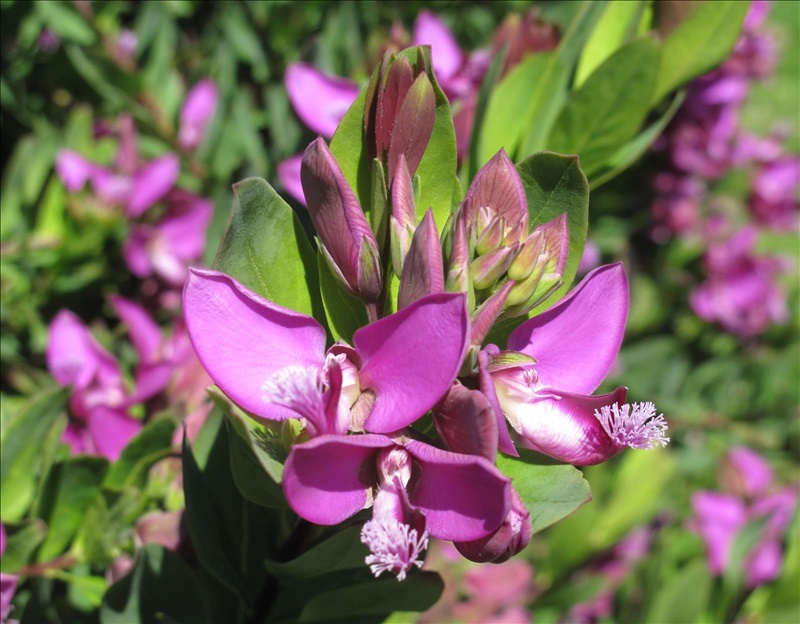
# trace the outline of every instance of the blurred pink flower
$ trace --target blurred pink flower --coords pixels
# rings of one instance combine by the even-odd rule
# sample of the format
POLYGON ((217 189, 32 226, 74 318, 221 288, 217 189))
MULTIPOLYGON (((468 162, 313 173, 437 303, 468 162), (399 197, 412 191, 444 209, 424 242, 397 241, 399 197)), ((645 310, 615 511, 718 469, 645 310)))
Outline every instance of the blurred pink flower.
POLYGON ((217 107, 218 97, 218 90, 216 84, 210 79, 202 79, 188 93, 185 99, 180 112, 180 127, 178 135, 178 142, 181 149, 189 151, 196 149, 203 141, 209 124, 213 117, 217 107))

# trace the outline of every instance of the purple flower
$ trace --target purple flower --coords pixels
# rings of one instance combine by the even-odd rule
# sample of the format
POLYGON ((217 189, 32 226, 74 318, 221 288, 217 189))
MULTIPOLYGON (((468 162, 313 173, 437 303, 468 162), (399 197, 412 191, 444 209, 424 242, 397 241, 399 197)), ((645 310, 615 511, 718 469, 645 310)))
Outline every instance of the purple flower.
POLYGON ((786 296, 775 283, 776 276, 782 271, 782 263, 774 258, 754 255, 753 250, 758 232, 751 226, 746 226, 727 239, 712 243, 705 254, 704 263, 708 278, 691 292, 689 302, 694 312, 702 319, 711 322, 718 322, 725 330, 743 337, 751 337, 763 332, 771 325, 785 322, 788 316, 786 296))
POLYGON ((752 193, 749 206, 751 212, 758 222, 772 228, 784 230, 793 230, 797 227, 800 210, 800 203, 797 198, 800 190, 800 158, 796 154, 774 159, 761 165, 752 180, 751 189, 752 193))
POLYGON ((529 447, 564 462, 579 465, 592 465, 606 460, 626 447, 645 448, 666 444, 666 423, 651 403, 625 404, 626 391, 623 387, 608 395, 590 396, 611 369, 622 341, 628 308, 628 283, 621 263, 596 268, 566 297, 550 309, 520 325, 508 339, 508 351, 501 352, 494 345, 487 348, 488 357, 482 360, 482 367, 491 377, 492 384, 482 384, 481 388, 495 400, 511 425, 529 447))
POLYGON ((187 95, 180 112, 180 127, 178 137, 178 143, 182 149, 190 151, 196 149, 202 142, 209 124, 213 117, 217 107, 218 97, 218 90, 215 83, 210 79, 203 79, 192 88, 187 95))
POLYGON ((324 435, 293 447, 284 467, 283 486, 288 503, 304 519, 323 525, 338 524, 372 503, 373 519, 366 523, 362 531, 362 541, 372 550, 367 562, 376 576, 385 571, 394 572, 401 581, 408 570, 421 565, 419 558, 427 543, 427 536, 460 541, 478 539, 496 529, 508 512, 510 481, 483 457, 450 453, 402 436, 391 438, 382 434, 349 435, 324 435))
MULTIPOLYGON (((11 602, 15 593, 18 581, 18 577, 10 574, 0 573, 0 623, 4 624, 11 623, 9 616, 12 609, 11 602)), ((6 546, 6 533, 4 525, 0 521, 0 557, 2 557, 6 546)))
POLYGON ((205 236, 207 227, 213 212, 213 205, 210 200, 204 199, 182 189, 172 189, 164 199, 168 209, 156 223, 136 225, 130 230, 128 238, 123 247, 123 256, 131 272, 142 279, 154 275, 173 288, 181 287, 185 279, 188 265, 200 258, 205 248, 205 236))
POLYGON ((139 217, 164 197, 174 185, 180 172, 180 161, 176 155, 169 153, 148 162, 140 162, 137 153, 132 118, 123 114, 118 120, 120 144, 113 167, 104 167, 88 160, 71 150, 62 150, 58 153, 55 166, 56 172, 70 191, 77 192, 89 181, 96 195, 109 206, 121 206, 129 217, 139 217))
POLYGON ((188 331, 198 356, 213 380, 230 398, 254 416, 274 420, 302 417, 315 424, 322 433, 345 432, 348 427, 387 434, 401 429, 423 415, 444 395, 459 371, 468 340, 469 324, 463 295, 441 293, 422 298, 396 313, 360 329, 354 335, 352 348, 339 344, 325 351, 325 330, 312 318, 276 305, 250 291, 228 276, 217 272, 191 269, 184 293, 184 310, 188 331), (329 374, 331 367, 342 370, 342 380, 338 381, 342 397, 335 409, 349 412, 351 401, 344 398, 349 394, 354 397, 352 421, 332 432, 325 424, 329 415, 324 392, 332 389, 329 374))

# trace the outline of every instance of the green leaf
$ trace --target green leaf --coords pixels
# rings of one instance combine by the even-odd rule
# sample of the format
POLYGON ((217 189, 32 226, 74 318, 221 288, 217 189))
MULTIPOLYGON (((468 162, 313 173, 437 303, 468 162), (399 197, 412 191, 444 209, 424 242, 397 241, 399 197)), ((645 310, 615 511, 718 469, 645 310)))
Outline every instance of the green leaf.
MULTIPOLYGON (((431 70, 430 76, 436 98, 436 115, 431 137, 416 174, 420 179, 420 196, 417 205, 417 215, 420 220, 428 208, 432 208, 437 225, 441 231, 452 209, 453 188, 457 183, 456 177, 457 159, 455 132, 448 101, 431 70)), ((371 211, 371 162, 368 156, 363 128, 366 93, 366 87, 359 95, 340 123, 331 142, 330 147, 346 178, 368 216, 371 211)), ((418 48, 408 48, 396 56, 408 58, 413 67, 417 62, 418 48)), ((432 67, 428 58, 427 66, 432 67)))
POLYGON ((48 529, 47 536, 38 553, 37 561, 42 562, 51 560, 63 553, 67 548, 83 522, 85 517, 86 509, 98 494, 108 463, 103 457, 77 456, 57 463, 52 466, 43 485, 42 492, 35 514, 47 523, 48 529))
POLYGON ((640 17, 644 3, 639 0, 612 0, 608 4, 581 53, 574 81, 574 88, 578 88, 591 75, 595 69, 622 45, 640 17))
POLYGON ((676 576, 667 581, 658 592, 644 621, 651 622, 668 622, 672 624, 693 624, 700 622, 710 598, 712 584, 712 580, 705 561, 697 560, 678 572, 676 576))
POLYGON ((318 544, 290 561, 282 562, 267 560, 265 564, 269 572, 275 576, 283 578, 310 577, 334 571, 354 568, 359 569, 366 566, 365 559, 370 552, 360 541, 361 524, 342 529, 326 540, 318 544))
POLYGON ((382 578, 369 582, 339 588, 316 595, 307 602, 300 615, 299 622, 346 621, 356 616, 383 615, 387 616, 394 611, 410 611, 421 612, 433 606, 440 597, 444 587, 441 577, 433 572, 413 572, 400 584, 394 577, 382 578))
POLYGON ((12 574, 30 563, 34 552, 44 539, 47 533, 47 527, 41 519, 30 519, 24 521, 17 526, 5 525, 7 532, 6 548, 0 560, 0 571, 7 574, 12 574))
POLYGON ((228 274, 250 289, 277 304, 320 319, 322 310, 318 294, 319 288, 315 254, 296 216, 289 206, 265 180, 258 178, 249 178, 234 185, 235 197, 229 224, 221 242, 213 265, 215 269, 228 274))
POLYGON ((133 571, 109 588, 103 600, 100 617, 103 624, 129 624, 133 622, 166 622, 191 623, 212 621, 206 592, 194 573, 179 556, 156 544, 146 544, 140 549, 133 571))
POLYGON ((571 93, 553 126, 548 142, 548 149, 561 153, 579 155, 582 166, 587 175, 599 170, 609 158, 637 133, 649 110, 651 97, 655 84, 655 70, 658 64, 659 48, 657 40, 653 36, 636 40, 622 47, 598 67, 589 77, 580 89, 571 93))
POLYGON ((186 504, 186 520, 193 547, 204 568, 223 585, 236 594, 248 609, 252 607, 266 580, 266 572, 262 560, 268 556, 267 539, 278 539, 263 509, 250 503, 240 495, 231 475, 228 436, 225 426, 220 422, 205 465, 201 469, 185 437, 183 449, 183 473, 186 504))
POLYGON ((563 104, 568 92, 569 80, 580 53, 595 24, 602 14, 606 2, 597 0, 590 2, 584 2, 569 27, 557 49, 552 55, 531 97, 532 104, 526 122, 524 139, 521 145, 521 149, 516 155, 515 161, 540 150, 550 149, 548 139, 551 128, 563 104))
POLYGON ((368 324, 368 319, 364 302, 346 292, 334 275, 323 253, 319 252, 317 256, 321 298, 324 303, 325 316, 329 328, 334 340, 352 341, 352 336, 357 329, 368 324))
POLYGON ((38 2, 33 5, 46 24, 60 38, 71 41, 83 46, 90 46, 95 42, 96 38, 95 32, 82 16, 67 3, 58 1, 54 2, 38 2))
POLYGON ((128 444, 117 461, 112 464, 103 482, 103 487, 112 490, 120 490, 130 487, 143 488, 146 481, 149 469, 159 460, 171 454, 172 450, 172 440, 177 423, 172 418, 162 417, 149 422, 128 444))
POLYGON ((726 59, 731 52, 739 36, 749 3, 735 0, 726 1, 703 1, 664 39, 656 89, 650 101, 655 104, 671 91, 697 77, 708 72, 726 59))
POLYGON ((216 386, 208 390, 210 395, 225 417, 228 431, 230 462, 233 479, 242 495, 248 500, 265 507, 286 507, 286 502, 280 485, 287 452, 282 442, 279 423, 272 428, 258 424, 225 396, 216 386))
POLYGON ((34 499, 37 483, 43 463, 55 449, 45 441, 55 438, 56 429, 61 429, 66 422, 61 417, 66 404, 68 390, 54 386, 43 390, 11 417, 9 424, 3 427, 0 443, 0 488, 2 492, 0 499, 0 515, 7 523, 21 519, 34 499))
POLYGON ((666 111, 655 121, 648 126, 635 137, 606 159, 604 167, 595 173, 589 176, 592 191, 617 176, 637 161, 649 148, 655 139, 662 134, 667 125, 679 109, 684 100, 685 91, 678 91, 666 111))
POLYGON ((533 155, 518 164, 517 168, 526 192, 531 228, 546 223, 566 212, 569 231, 569 253, 563 276, 563 285, 541 305, 530 312, 528 316, 533 316, 543 308, 548 307, 566 294, 576 274, 578 265, 582 256, 588 229, 589 185, 577 158, 546 152, 542 152, 533 155))
POLYGON ((534 532, 540 531, 572 513, 591 499, 591 489, 580 471, 569 465, 542 463, 548 460, 542 456, 522 449, 519 459, 502 455, 498 456, 497 465, 500 470, 512 479, 512 483, 530 513, 534 532))

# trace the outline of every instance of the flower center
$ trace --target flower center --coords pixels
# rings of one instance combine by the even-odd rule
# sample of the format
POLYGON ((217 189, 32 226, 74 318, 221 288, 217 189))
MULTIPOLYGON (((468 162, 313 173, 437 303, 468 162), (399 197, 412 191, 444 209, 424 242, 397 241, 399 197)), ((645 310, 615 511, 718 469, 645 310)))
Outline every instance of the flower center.
POLYGON ((261 388, 263 392, 261 399, 266 403, 280 406, 293 411, 310 421, 315 423, 324 421, 325 416, 325 407, 324 394, 327 389, 326 376, 323 370, 315 366, 291 365, 276 372, 263 382, 261 388))
POLYGON ((398 581, 404 580, 408 571, 414 567, 421 568, 423 563, 419 556, 428 546, 429 537, 426 529, 420 536, 417 530, 393 518, 382 518, 369 520, 364 526, 361 533, 361 541, 368 546, 372 554, 366 557, 366 562, 373 574, 377 577, 386 571, 396 574, 398 581))
POLYGON ((665 437, 668 426, 662 414, 656 415, 656 408, 652 402, 642 403, 624 404, 620 407, 617 403, 595 410, 594 415, 598 420, 609 437, 618 445, 641 449, 651 449, 660 445, 664 448, 671 438, 665 437))

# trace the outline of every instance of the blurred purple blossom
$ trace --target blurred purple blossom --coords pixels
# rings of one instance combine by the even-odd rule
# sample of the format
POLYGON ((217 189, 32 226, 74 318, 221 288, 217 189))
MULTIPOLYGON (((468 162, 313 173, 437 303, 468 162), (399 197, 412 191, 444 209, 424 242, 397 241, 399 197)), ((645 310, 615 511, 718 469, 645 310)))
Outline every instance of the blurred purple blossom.
POLYGON ((195 149, 203 142, 208 126, 212 119, 216 110, 218 101, 218 90, 216 84, 210 79, 202 79, 187 94, 180 112, 180 126, 178 136, 178 143, 181 149, 190 151, 195 149))
MULTIPOLYGON (((0 573, 0 624, 13 624, 9 617, 12 610, 11 601, 15 594, 18 582, 18 577, 12 574, 0 573)), ((0 559, 4 553, 6 546, 6 532, 4 524, 0 520, 0 559)))

